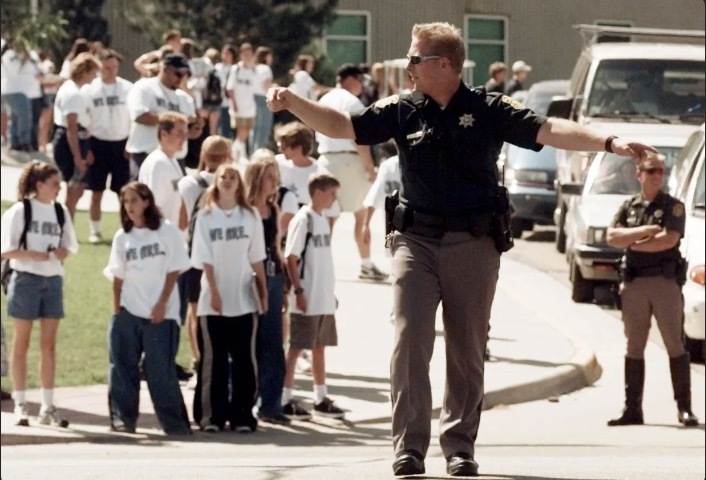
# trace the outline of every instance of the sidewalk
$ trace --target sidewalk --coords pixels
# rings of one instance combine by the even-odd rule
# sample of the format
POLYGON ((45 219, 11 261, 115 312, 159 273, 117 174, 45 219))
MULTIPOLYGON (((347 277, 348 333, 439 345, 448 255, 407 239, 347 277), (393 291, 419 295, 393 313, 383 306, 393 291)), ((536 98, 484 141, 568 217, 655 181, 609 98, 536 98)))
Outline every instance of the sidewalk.
MULTIPOLYGON (((601 369, 592 350, 579 338, 562 326, 562 318, 608 315, 595 306, 573 304, 566 289, 550 277, 503 257, 497 293, 492 311, 490 339, 491 360, 486 363, 485 408, 558 396, 592 384, 601 377, 601 369)), ((391 297, 389 283, 378 284, 360 281, 357 277, 359 267, 352 236, 352 215, 344 215, 336 224, 333 244, 337 278, 336 291, 340 306, 337 318, 340 346, 327 349, 327 380, 330 394, 346 412, 346 424, 353 428, 357 425, 390 422, 389 362, 394 336, 394 326, 390 323, 391 297)), ((1 445, 65 442, 112 442, 144 437, 164 439, 159 429, 146 386, 143 381, 137 436, 115 434, 108 431, 107 406, 107 387, 103 385, 56 389, 57 405, 71 422, 69 430, 34 426, 29 428, 13 426, 12 401, 2 402, 1 445)), ((439 311, 437 316, 435 353, 430 368, 434 407, 437 413, 442 402, 445 370, 443 328, 439 311)), ((2 180, 2 199, 14 199, 18 170, 3 153, 2 180)), ((384 269, 389 269, 389 261, 382 247, 382 219, 377 214, 373 221, 373 259, 384 269)), ((312 377, 297 374, 295 395, 307 407, 311 407, 312 377)), ((32 414, 37 413, 40 396, 39 390, 28 391, 32 414)), ((117 203, 114 194, 105 194, 104 209, 116 211, 117 203)), ((183 388, 187 409, 191 410, 193 392, 183 388)), ((195 430, 195 441, 205 435, 195 430)), ((78 205, 85 205, 87 194, 78 205)), ((224 435, 220 441, 228 441, 224 435)))

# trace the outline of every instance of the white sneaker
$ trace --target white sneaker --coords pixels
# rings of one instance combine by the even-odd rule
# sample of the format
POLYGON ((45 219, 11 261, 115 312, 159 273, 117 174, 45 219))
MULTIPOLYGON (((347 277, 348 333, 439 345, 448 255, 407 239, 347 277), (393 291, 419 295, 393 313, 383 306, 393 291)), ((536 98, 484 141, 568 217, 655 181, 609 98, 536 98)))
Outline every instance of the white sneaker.
POLYGON ((361 270, 359 274, 359 279, 366 280, 379 281, 383 281, 390 275, 381 271, 377 268, 378 267, 374 265, 368 268, 366 267, 361 267, 361 270))
POLYGON ((15 419, 15 425, 20 426, 29 426, 29 417, 26 403, 20 403, 15 405, 14 411, 15 419))
POLYGON ((69 422, 58 414, 57 408, 53 406, 48 409, 44 410, 40 410, 37 420, 38 424, 43 425, 58 426, 64 428, 69 427, 69 422))
POLYGON ((99 232, 93 232, 89 234, 88 241, 91 244, 98 244, 103 242, 104 241, 101 233, 99 232))

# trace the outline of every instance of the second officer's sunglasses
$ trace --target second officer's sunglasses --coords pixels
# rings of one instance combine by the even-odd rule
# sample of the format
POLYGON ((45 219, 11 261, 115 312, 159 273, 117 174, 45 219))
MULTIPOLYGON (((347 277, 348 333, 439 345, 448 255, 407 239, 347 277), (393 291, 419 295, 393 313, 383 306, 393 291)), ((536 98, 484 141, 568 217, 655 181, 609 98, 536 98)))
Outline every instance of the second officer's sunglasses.
POLYGON ((438 59, 443 58, 442 56, 438 55, 409 55, 409 54, 406 56, 409 62, 413 65, 418 65, 427 60, 434 59, 438 59))

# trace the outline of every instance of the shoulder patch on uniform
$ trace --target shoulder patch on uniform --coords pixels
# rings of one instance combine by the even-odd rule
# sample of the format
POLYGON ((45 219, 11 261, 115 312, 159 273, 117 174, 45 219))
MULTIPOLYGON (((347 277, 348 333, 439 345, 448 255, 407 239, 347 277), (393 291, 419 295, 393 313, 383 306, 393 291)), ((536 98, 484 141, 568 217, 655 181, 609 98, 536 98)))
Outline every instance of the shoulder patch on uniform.
POLYGON ((684 205, 680 202, 673 204, 672 211, 672 215, 675 217, 679 217, 677 218, 684 216, 685 212, 684 205))
POLYGON ((517 110, 521 110, 527 108, 522 103, 517 100, 512 98, 512 97, 505 95, 504 94, 501 98, 502 102, 507 104, 511 107, 517 110))
POLYGON ((399 95, 395 94, 379 100, 374 103, 374 105, 378 108, 383 108, 389 105, 396 104, 399 102, 399 95))

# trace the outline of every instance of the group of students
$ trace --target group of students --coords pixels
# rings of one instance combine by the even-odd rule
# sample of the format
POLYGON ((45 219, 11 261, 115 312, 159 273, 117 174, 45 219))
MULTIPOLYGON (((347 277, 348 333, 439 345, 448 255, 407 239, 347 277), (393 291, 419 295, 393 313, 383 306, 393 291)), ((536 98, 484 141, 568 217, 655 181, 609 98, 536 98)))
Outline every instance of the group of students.
MULTIPOLYGON (((293 399, 294 367, 302 350, 311 350, 314 382, 314 413, 339 419, 345 415, 328 396, 325 382, 324 349, 337 343, 331 230, 333 222, 328 212, 335 203, 339 182, 323 169, 304 167, 310 176, 293 175, 300 167, 264 148, 254 152, 246 168, 232 161, 230 140, 214 135, 205 139, 196 173, 165 178, 177 195, 181 219, 177 223, 165 219, 175 197, 164 203, 160 166, 172 162, 184 141, 188 118, 172 111, 158 116, 159 147, 146 159, 138 181, 129 182, 119 190, 121 227, 113 238, 111 255, 103 274, 113 281, 113 315, 109 328, 109 397, 111 429, 124 433, 136 431, 141 363, 160 424, 167 434, 190 434, 190 423, 178 382, 175 359, 178 345, 182 304, 188 304, 187 326, 197 367, 197 382, 194 392, 193 419, 203 431, 214 432, 226 427, 243 432, 255 431, 258 420, 282 425, 311 415, 293 399), (297 177, 289 189, 281 187, 280 165, 288 178, 297 177), (283 320, 283 306, 290 305, 289 333, 283 320), (286 355, 283 346, 287 337, 289 344, 286 355), (258 400, 257 419, 252 410, 258 400)), ((63 318, 63 259, 79 249, 68 209, 60 222, 54 212, 61 181, 59 169, 47 163, 33 162, 26 167, 20 182, 20 200, 3 215, 2 254, 14 267, 8 290, 8 311, 15 323, 11 368, 17 425, 29 425, 26 398, 26 356, 33 320, 41 319, 42 404, 39 422, 67 426, 53 405, 54 350, 59 319, 63 318), (31 202, 34 218, 22 244, 26 202, 31 202)), ((281 141, 295 143, 284 128, 281 141)))

